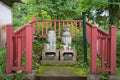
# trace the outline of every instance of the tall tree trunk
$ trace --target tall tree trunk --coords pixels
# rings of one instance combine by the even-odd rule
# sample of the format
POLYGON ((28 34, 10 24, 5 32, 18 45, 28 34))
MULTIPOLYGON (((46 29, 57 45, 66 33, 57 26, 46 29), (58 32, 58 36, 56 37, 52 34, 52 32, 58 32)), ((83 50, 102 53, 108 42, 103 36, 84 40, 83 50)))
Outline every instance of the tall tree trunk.
MULTIPOLYGON (((41 18, 39 19, 42 19, 42 15, 41 10, 40 8, 37 8, 39 17, 41 18)), ((36 0, 36 5, 39 6, 40 6, 40 0, 36 0)))
MULTIPOLYGON (((118 26, 119 24, 119 16, 120 18, 119 13, 119 5, 117 4, 109 4, 109 23, 110 25, 114 25, 118 26)), ((112 2, 116 3, 120 1, 119 0, 109 0, 110 3, 114 3, 112 2)))

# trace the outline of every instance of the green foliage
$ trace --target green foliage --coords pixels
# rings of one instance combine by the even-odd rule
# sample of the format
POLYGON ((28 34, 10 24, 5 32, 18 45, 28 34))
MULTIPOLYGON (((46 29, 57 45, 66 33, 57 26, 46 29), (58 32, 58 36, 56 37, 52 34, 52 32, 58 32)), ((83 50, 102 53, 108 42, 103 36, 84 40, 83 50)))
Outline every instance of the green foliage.
POLYGON ((50 15, 52 19, 58 19, 56 20, 63 19, 71 19, 75 17, 78 11, 78 1, 74 0, 76 1, 72 0, 45 0, 41 1, 41 6, 40 6, 42 10, 44 10, 50 15))
POLYGON ((15 27, 19 27, 30 21, 32 19, 32 15, 36 16, 37 18, 38 16, 37 7, 39 7, 35 4, 35 0, 30 1, 32 0, 28 0, 23 3, 15 3, 13 7, 13 23, 15 27))
POLYGON ((76 49, 77 53, 78 65, 79 63, 79 61, 83 61, 83 39, 81 35, 79 33, 79 35, 77 38, 73 38, 72 41, 72 47, 74 47, 76 49))
POLYGON ((41 59, 42 53, 43 47, 44 49, 45 39, 36 39, 35 41, 34 39, 33 46, 33 56, 32 54, 33 58, 33 67, 34 71, 36 71, 40 65, 39 63, 41 59))
POLYGON ((120 30, 118 31, 117 32, 117 67, 119 67, 120 65, 120 53, 119 55, 120 51, 120 30))
POLYGON ((117 73, 116 73, 119 77, 120 75, 120 67, 117 68, 117 73))
POLYGON ((17 73, 14 73, 14 79, 21 80, 27 80, 29 79, 25 78, 26 73, 25 72, 19 73, 15 72, 17 73))
POLYGON ((4 73, 5 71, 5 70, 6 60, 5 62, 6 57, 5 52, 6 52, 4 48, 1 48, 0 51, 0 74, 4 73))
POLYGON ((107 1, 105 0, 89 0, 83 1, 85 0, 79 0, 79 5, 80 9, 79 7, 80 11, 80 12, 87 11, 91 11, 89 10, 93 8, 96 9, 100 9, 107 6, 107 1))
POLYGON ((12 77, 5 75, 0 75, 0 79, 3 80, 13 80, 12 77))

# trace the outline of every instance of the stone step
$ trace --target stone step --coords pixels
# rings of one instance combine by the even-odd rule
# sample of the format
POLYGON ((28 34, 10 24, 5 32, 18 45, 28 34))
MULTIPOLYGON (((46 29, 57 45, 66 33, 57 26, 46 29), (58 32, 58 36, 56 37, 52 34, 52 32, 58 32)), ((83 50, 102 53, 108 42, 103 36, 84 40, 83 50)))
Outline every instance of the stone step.
POLYGON ((36 80, 87 80, 87 78, 82 76, 36 76, 36 80))

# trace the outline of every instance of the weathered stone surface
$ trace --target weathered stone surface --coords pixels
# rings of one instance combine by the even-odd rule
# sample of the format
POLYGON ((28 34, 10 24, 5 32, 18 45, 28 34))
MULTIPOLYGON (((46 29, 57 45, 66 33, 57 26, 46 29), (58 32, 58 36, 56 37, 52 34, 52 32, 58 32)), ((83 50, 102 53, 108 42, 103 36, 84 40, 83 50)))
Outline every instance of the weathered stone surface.
POLYGON ((58 66, 56 65, 60 66, 65 65, 70 65, 77 64, 77 61, 62 61, 50 60, 41 60, 41 65, 53 65, 51 66, 55 65, 58 66))
POLYGON ((100 80, 99 75, 88 74, 90 75, 87 76, 87 80, 100 80))
POLYGON ((36 79, 36 74, 34 73, 30 74, 25 74, 27 75, 23 76, 29 80, 36 80, 35 77, 36 79))
POLYGON ((86 80, 86 77, 78 76, 37 76, 37 79, 35 80, 86 80))
POLYGON ((42 60, 58 60, 59 58, 59 50, 43 50, 42 53, 42 60), (52 54, 52 53, 56 54, 52 56, 53 55, 46 55, 46 53, 52 54))
MULTIPOLYGON (((69 53, 67 54, 72 53, 71 61, 72 59, 72 61, 76 61, 76 57, 77 55, 76 50, 73 49, 69 50, 62 50, 61 48, 60 53, 60 59, 61 61, 66 60, 64 54, 65 54, 69 53)), ((68 60, 70 60, 69 57, 68 60)))
POLYGON ((120 76, 114 75, 109 75, 108 78, 108 80, 120 80, 120 76))

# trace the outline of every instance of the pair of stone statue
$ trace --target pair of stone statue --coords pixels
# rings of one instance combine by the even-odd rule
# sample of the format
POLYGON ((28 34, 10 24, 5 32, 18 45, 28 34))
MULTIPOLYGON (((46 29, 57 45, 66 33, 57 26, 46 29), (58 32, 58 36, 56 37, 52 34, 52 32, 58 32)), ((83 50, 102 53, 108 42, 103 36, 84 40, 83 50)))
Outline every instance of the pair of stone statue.
MULTIPOLYGON (((63 28, 62 39, 62 47, 64 50, 69 49, 71 49, 71 44, 72 38, 70 30, 70 27, 65 27, 63 28)), ((48 31, 47 40, 47 44, 45 46, 48 51, 48 49, 51 50, 55 50, 56 48, 56 35, 55 31, 51 29, 51 30, 48 31)))

